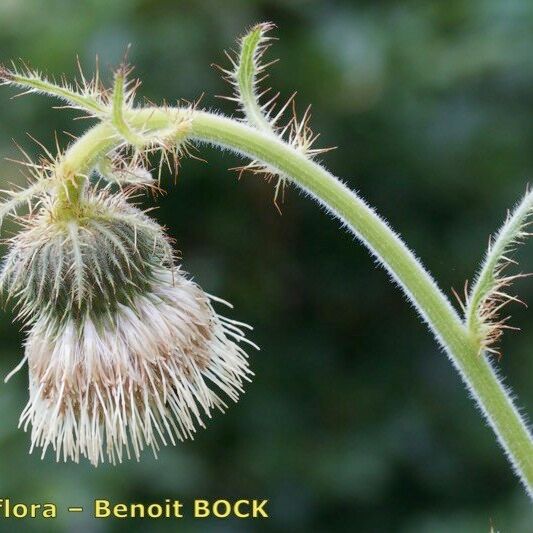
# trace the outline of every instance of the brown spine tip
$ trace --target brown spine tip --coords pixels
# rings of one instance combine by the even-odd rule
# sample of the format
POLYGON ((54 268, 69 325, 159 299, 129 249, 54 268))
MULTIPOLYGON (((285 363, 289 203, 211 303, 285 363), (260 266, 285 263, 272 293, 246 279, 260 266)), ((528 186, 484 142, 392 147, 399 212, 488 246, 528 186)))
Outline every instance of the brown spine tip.
POLYGON ((270 22, 262 22, 254 25, 252 28, 253 31, 258 30, 259 30, 265 33, 269 31, 273 30, 277 27, 274 23, 270 22))
POLYGON ((14 76, 12 72, 3 65, 0 64, 0 82, 7 82, 12 81, 14 76))

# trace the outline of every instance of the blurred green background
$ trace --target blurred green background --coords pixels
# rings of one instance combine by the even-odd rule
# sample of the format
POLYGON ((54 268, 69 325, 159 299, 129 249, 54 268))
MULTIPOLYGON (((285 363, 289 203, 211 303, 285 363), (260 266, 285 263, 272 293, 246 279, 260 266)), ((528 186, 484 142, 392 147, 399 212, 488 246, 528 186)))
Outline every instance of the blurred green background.
MULTIPOLYGON (((231 154, 201 149, 208 163, 184 160, 176 187, 168 176, 156 216, 177 240, 185 267, 205 289, 235 303, 234 317, 255 325, 254 339, 263 349, 251 356, 256 378, 241 401, 222 416, 216 416, 194 441, 163 450, 157 462, 147 452, 141 462, 95 468, 28 456, 29 437, 15 427, 26 400, 26 370, 0 388, 0 497, 20 501, 55 501, 62 509, 54 522, 0 521, 0 531, 274 531, 336 531, 424 533, 489 532, 491 522, 499 532, 533 532, 531 506, 447 359, 401 295, 358 243, 306 198, 290 188, 280 216, 273 207, 273 186, 250 176, 239 181, 227 169, 239 163, 231 154), (65 513, 66 505, 89 505, 95 497, 127 502, 182 498, 269 498, 271 518, 266 521, 91 521, 89 517, 65 513)), ((130 59, 143 83, 141 94, 153 100, 193 99, 205 92, 203 105, 234 112, 228 102, 213 98, 230 90, 210 64, 225 62, 223 53, 250 24, 268 19, 279 26, 273 57, 281 57, 268 80, 286 96, 297 89, 300 109, 313 103, 313 123, 322 143, 339 147, 323 157, 324 163, 372 203, 406 239, 448 292, 471 278, 492 233, 533 175, 533 3, 529 0, 377 1, 262 0, 85 0, 2 0, 0 4, 0 62, 20 57, 51 74, 75 75, 75 54, 91 74, 96 53, 107 78, 131 42, 130 59)), ((0 157, 19 157, 12 138, 36 157, 39 151, 26 132, 53 148, 55 131, 64 146, 70 140, 63 132, 81 133, 89 122, 71 120, 76 114, 51 109, 52 102, 36 95, 10 101, 15 92, 5 88, 0 93, 0 157)), ((525 331, 506 335, 499 367, 527 410, 533 410, 532 312, 514 305, 512 323, 525 331)), ((0 320, 1 369, 3 376, 22 358, 22 336, 9 308, 0 320)), ((2 159, 0 170, 3 182, 22 183, 20 167, 2 159)), ((533 246, 520 251, 521 270, 533 270, 533 246)), ((515 289, 526 300, 533 302, 533 284, 525 279, 515 289)))

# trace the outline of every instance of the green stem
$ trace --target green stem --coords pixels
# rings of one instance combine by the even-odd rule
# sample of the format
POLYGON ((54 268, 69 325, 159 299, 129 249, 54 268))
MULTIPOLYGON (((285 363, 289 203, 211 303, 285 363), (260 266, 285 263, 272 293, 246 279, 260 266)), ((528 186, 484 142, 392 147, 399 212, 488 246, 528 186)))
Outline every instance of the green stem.
POLYGON ((111 126, 105 123, 101 123, 88 131, 71 146, 59 163, 56 169, 56 177, 62 184, 57 193, 56 214, 68 218, 72 215, 81 202, 88 175, 98 160, 101 154, 105 153, 117 143, 118 138, 114 135, 115 131, 111 126))
MULTIPOLYGON (((227 148, 268 165, 288 177, 333 214, 342 220, 380 262, 394 280, 402 289, 429 327, 461 376, 465 384, 492 428, 529 495, 533 498, 533 440, 522 417, 513 404, 510 396, 497 376, 487 357, 479 355, 480 345, 465 327, 461 319, 426 270, 402 241, 376 213, 359 197, 323 168, 271 134, 266 134, 237 121, 206 112, 163 108, 147 108, 128 111, 127 121, 132 127, 150 131, 167 128, 186 112, 191 122, 191 137, 196 140, 227 148)), ((104 123, 92 129, 66 152, 62 165, 86 169, 118 142, 110 134, 110 126, 104 123)))
POLYGON ((193 132, 200 139, 231 148, 275 167, 347 224, 354 234, 362 240, 400 286, 425 320, 446 352, 495 433, 527 491, 533 498, 533 440, 525 423, 486 357, 479 354, 479 348, 446 298, 423 267, 401 240, 375 212, 360 198, 320 166, 311 161, 280 141, 225 118, 201 113, 193 122, 193 132))

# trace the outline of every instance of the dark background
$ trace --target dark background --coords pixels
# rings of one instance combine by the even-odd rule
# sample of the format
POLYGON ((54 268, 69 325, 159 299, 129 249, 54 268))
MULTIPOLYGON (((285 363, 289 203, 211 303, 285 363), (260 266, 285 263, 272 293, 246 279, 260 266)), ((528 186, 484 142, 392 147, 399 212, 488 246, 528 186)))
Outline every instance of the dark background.
MULTIPOLYGON (((531 532, 532 513, 528 500, 449 362, 401 295, 358 243, 311 202, 290 188, 280 216, 273 206, 273 186, 250 176, 239 181, 228 169, 239 161, 227 153, 201 149, 208 163, 184 160, 176 187, 168 176, 156 216, 177 240, 184 266, 206 290, 235 303, 234 317, 255 325, 253 338, 263 349, 251 356, 256 378, 241 401, 222 416, 216 416, 194 441, 163 450, 157 462, 146 452, 141 462, 95 468, 88 465, 60 464, 28 454, 29 437, 15 427, 27 395, 25 370, 0 388, 0 497, 18 501, 55 501, 61 508, 56 522, 0 521, 0 531, 232 531, 489 532, 492 523, 499 532, 531 532), (95 497, 127 502, 183 498, 270 498, 269 521, 98 522, 65 512, 66 505, 89 505, 95 497)), ((300 109, 313 103, 313 124, 323 144, 339 148, 323 157, 324 163, 378 208, 420 256, 448 294, 473 276, 490 234, 499 226, 508 208, 520 197, 533 173, 533 3, 528 0, 377 1, 247 0, 202 1, 96 0, 82 2, 22 0, 3 0, 0 4, 0 61, 21 57, 49 73, 74 75, 76 53, 90 75, 96 53, 107 78, 131 42, 130 58, 143 82, 141 94, 155 101, 197 97, 205 91, 204 105, 234 112, 227 102, 213 98, 230 90, 210 64, 225 62, 223 53, 250 24, 268 19, 279 26, 273 57, 281 57, 268 80, 286 96, 297 89, 300 109)), ((75 113, 50 109, 54 103, 36 95, 10 101, 15 91, 5 88, 0 93, 0 157, 19 157, 13 138, 33 155, 40 150, 24 133, 29 132, 50 148, 56 131, 63 146, 69 142, 64 130, 79 134, 88 122, 72 122, 75 113)), ((524 408, 533 409, 531 312, 514 305, 512 323, 525 331, 506 335, 500 367, 524 408)), ((1 370, 4 375, 22 358, 22 336, 9 308, 0 322, 1 370)), ((0 174, 5 182, 22 183, 20 168, 2 160, 0 174)), ((523 298, 533 302, 533 283, 527 280, 514 287, 523 298)), ((523 272, 533 269, 533 252, 525 247, 519 255, 523 272)))

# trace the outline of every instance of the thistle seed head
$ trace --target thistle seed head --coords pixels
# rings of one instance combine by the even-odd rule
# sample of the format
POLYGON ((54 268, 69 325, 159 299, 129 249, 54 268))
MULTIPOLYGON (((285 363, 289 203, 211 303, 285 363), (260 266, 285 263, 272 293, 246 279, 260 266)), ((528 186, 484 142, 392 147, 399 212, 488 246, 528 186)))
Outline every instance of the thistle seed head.
POLYGON ((79 324, 67 319, 60 328, 51 327, 47 319, 37 320, 31 329, 26 345, 26 356, 28 360, 30 399, 19 421, 25 430, 31 425, 32 448, 41 446, 43 455, 50 446, 55 450, 56 459, 79 461, 80 457, 86 457, 94 466, 106 459, 113 463, 132 457, 139 459, 143 447, 151 447, 155 454, 160 446, 192 437, 197 426, 204 427, 203 418, 210 417, 213 409, 225 410, 223 394, 236 402, 250 373, 245 353, 238 344, 245 339, 242 329, 216 314, 207 295, 181 272, 161 272, 149 290, 137 295, 127 304, 117 305, 113 323, 96 323, 88 317, 79 324))
POLYGON ((20 424, 26 431, 31 426, 31 448, 41 447, 43 456, 50 447, 55 450, 56 459, 79 461, 84 456, 94 465, 105 460, 115 463, 131 457, 138 459, 142 450, 148 446, 156 453, 160 446, 190 437, 214 409, 225 410, 224 396, 236 401, 251 373, 241 344, 246 341, 243 330, 244 325, 219 316, 212 306, 213 297, 207 295, 174 264, 171 247, 161 227, 138 209, 130 204, 123 193, 113 194, 89 189, 74 213, 57 213, 56 204, 44 202, 38 212, 25 220, 23 230, 10 241, 10 248, 4 263, 0 280, 9 295, 19 302, 21 316, 30 328, 24 351, 29 369, 29 401, 20 418, 20 424))

